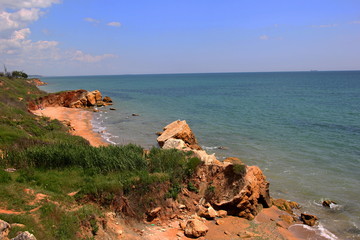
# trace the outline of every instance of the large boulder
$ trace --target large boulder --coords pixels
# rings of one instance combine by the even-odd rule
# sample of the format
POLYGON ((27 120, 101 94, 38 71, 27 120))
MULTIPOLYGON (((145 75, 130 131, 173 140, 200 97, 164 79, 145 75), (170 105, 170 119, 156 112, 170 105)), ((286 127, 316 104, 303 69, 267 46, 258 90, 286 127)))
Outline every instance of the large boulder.
POLYGON ((105 96, 103 99, 103 102, 108 103, 112 103, 113 102, 111 98, 109 96, 105 96))
POLYGON ((203 222, 197 219, 192 219, 187 221, 184 232, 187 237, 193 237, 197 238, 203 236, 205 236, 209 229, 208 228, 203 222))
POLYGON ((192 181, 195 182, 199 189, 200 194, 203 194, 205 199, 217 210, 226 210, 229 215, 233 215, 243 217, 247 219, 253 219, 258 214, 262 207, 271 207, 271 202, 269 194, 269 184, 262 172, 257 166, 247 166, 243 171, 239 171, 236 169, 236 165, 229 163, 225 164, 221 164, 201 165, 197 170, 192 181))
POLYGON ((180 139, 184 141, 187 147, 188 147, 194 150, 201 150, 201 147, 199 146, 194 134, 184 119, 183 121, 178 120, 171 123, 165 127, 163 133, 157 138, 158 144, 162 147, 168 139, 172 138, 176 139, 180 139))
POLYGON ((314 226, 316 223, 318 219, 318 217, 314 215, 309 214, 301 213, 301 217, 300 218, 303 222, 305 224, 309 226, 314 226))
POLYGON ((2 220, 0 220, 0 239, 6 239, 9 233, 11 228, 10 224, 2 220))
POLYGON ((215 209, 212 207, 211 206, 207 208, 201 205, 198 205, 197 208, 196 212, 199 217, 202 217, 208 219, 213 219, 218 216, 218 215, 215 209))
POLYGON ((13 240, 37 240, 35 236, 27 231, 26 231, 24 232, 23 232, 18 235, 14 238, 10 239, 13 240))
POLYGON ((89 106, 93 106, 97 104, 98 102, 102 101, 102 95, 100 91, 96 90, 89 92, 86 94, 87 101, 89 106))
POLYGON ((174 148, 180 150, 184 150, 186 149, 191 150, 191 149, 187 147, 184 141, 180 139, 170 138, 168 139, 167 139, 162 147, 164 149, 172 149, 174 148))

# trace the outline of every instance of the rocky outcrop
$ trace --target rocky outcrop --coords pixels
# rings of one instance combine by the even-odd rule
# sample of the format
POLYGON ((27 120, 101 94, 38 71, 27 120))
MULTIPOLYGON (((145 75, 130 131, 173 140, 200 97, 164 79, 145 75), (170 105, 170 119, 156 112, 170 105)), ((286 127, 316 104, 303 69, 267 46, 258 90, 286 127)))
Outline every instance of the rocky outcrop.
POLYGON ((157 138, 158 144, 162 147, 168 139, 172 138, 175 139, 179 139, 183 140, 187 147, 188 147, 195 150, 201 150, 201 147, 199 146, 195 136, 185 120, 182 121, 178 120, 171 123, 164 128, 162 134, 157 138))
POLYGON ((203 165, 199 167, 195 175, 195 179, 193 180, 199 188, 199 192, 204 194, 204 198, 217 210, 226 210, 229 215, 233 215, 249 219, 253 219, 263 207, 271 207, 271 202, 269 194, 269 184, 266 180, 261 170, 255 166, 247 166, 244 172, 238 172, 235 165, 228 163, 223 164, 203 165))
POLYGON ((200 150, 195 137, 189 126, 183 121, 175 121, 164 128, 164 132, 157 139, 160 146, 166 149, 173 148, 184 151, 192 151, 194 156, 199 158, 203 163, 197 169, 191 181, 199 191, 199 193, 212 207, 204 208, 201 203, 197 210, 198 215, 210 219, 216 217, 216 212, 212 208, 219 210, 224 210, 230 215, 235 215, 249 219, 253 219, 263 207, 269 207, 272 205, 269 193, 269 184, 262 172, 257 166, 245 166, 239 158, 229 158, 222 162, 217 159, 214 154, 209 155, 204 150, 200 150))
POLYGON ((295 209, 299 209, 300 207, 301 206, 297 203, 293 201, 288 201, 284 199, 273 199, 272 201, 273 205, 274 205, 279 209, 283 211, 285 211, 289 213, 289 214, 293 214, 293 210, 295 209))
POLYGON ((38 78, 34 78, 34 79, 27 80, 28 83, 33 84, 37 86, 40 86, 47 85, 47 83, 42 81, 38 78))
POLYGON ((41 97, 33 101, 29 102, 28 106, 29 110, 36 110, 40 108, 51 107, 57 107, 82 108, 86 108, 96 106, 100 106, 107 105, 103 101, 101 92, 97 90, 91 92, 81 89, 78 90, 68 91, 51 94, 47 95, 48 96, 41 97))

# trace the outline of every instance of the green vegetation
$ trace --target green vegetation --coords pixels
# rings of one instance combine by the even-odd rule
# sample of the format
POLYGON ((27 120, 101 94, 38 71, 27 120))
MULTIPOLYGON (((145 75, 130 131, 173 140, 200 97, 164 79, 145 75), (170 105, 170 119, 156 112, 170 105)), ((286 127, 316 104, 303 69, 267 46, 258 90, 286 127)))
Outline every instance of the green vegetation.
POLYGON ((28 77, 28 75, 22 71, 13 71, 11 75, 13 78, 20 78, 27 79, 28 77))
MULTIPOLYGON (((86 225, 94 235, 98 230, 97 220, 101 214, 89 210, 85 217, 69 210, 80 204, 88 204, 95 203, 104 208, 112 208, 117 200, 124 197, 130 201, 128 209, 120 209, 118 213, 135 217, 140 219, 148 207, 152 207, 162 202, 167 198, 172 198, 176 199, 182 188, 192 186, 191 191, 198 191, 191 183, 186 183, 188 178, 195 169, 194 162, 200 162, 196 159, 190 158, 183 152, 175 150, 163 150, 156 148, 151 149, 149 154, 145 155, 141 147, 133 145, 101 147, 97 148, 87 145, 73 145, 64 143, 30 146, 22 150, 10 151, 1 163, 1 168, 12 167, 20 169, 13 173, 1 171, 0 180, 0 187, 2 191, 0 202, 7 209, 13 209, 26 212, 40 205, 40 222, 43 227, 42 232, 44 239, 75 239, 81 226, 86 225), (50 202, 45 203, 39 202, 34 205, 29 204, 33 196, 23 194, 24 189, 32 189, 37 192, 49 195, 50 202), (76 192, 75 197, 67 196, 72 192, 76 192), (61 207, 52 202, 61 203, 61 207)), ((35 233, 41 231, 28 221, 26 226, 35 233)))
POLYGON ((58 121, 43 117, 36 117, 27 111, 27 102, 45 94, 29 81, 24 79, 16 78, 10 79, 6 77, 0 77, 0 150, 5 151, 25 148, 29 146, 40 144, 49 144, 63 142, 71 144, 87 144, 87 141, 79 137, 73 136, 67 133, 65 127, 58 121))
POLYGON ((233 167, 233 172, 238 175, 244 175, 246 172, 246 165, 244 164, 234 164, 233 167))
POLYGON ((104 209, 111 209, 120 214, 141 218, 147 209, 155 206, 169 198, 176 198, 184 187, 192 191, 198 191, 188 180, 202 161, 191 157, 191 153, 186 153, 175 150, 164 150, 153 147, 147 155, 143 148, 133 144, 122 146, 92 147, 83 138, 70 135, 66 132, 66 128, 60 122, 43 117, 35 116, 27 111, 27 102, 45 94, 28 81, 21 78, 14 78, 0 77, 0 209, 15 210, 19 215, 5 214, 0 214, 0 218, 11 223, 25 224, 25 227, 16 226, 9 235, 14 238, 16 231, 28 231, 32 233, 39 239, 90 239, 89 234, 96 235, 99 229, 99 221, 103 216, 104 209), (15 172, 5 172, 4 168, 16 168, 15 172), (46 199, 36 199, 37 194, 44 194, 46 199), (87 234, 83 234, 85 228, 87 234))

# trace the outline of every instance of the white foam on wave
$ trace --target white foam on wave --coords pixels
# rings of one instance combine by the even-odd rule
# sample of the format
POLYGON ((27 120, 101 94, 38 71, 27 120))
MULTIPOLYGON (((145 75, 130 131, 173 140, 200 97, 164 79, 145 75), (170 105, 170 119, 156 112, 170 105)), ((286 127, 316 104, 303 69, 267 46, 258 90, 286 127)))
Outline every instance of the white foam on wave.
MULTIPOLYGON (((344 208, 344 206, 339 204, 330 203, 330 209, 335 210, 343 210, 344 208)), ((320 207, 325 207, 322 205, 323 201, 328 200, 326 199, 321 199, 320 202, 316 201, 317 200, 312 201, 313 204, 320 207)))
POLYGON ((323 226, 320 222, 317 226, 313 226, 313 227, 303 224, 296 224, 292 226, 289 227, 289 231, 290 230, 293 228, 298 228, 296 227, 302 228, 307 231, 311 232, 315 235, 310 237, 308 235, 307 239, 310 240, 324 239, 333 240, 338 240, 338 237, 337 237, 323 226))
POLYGON ((213 150, 221 148, 218 146, 210 147, 204 146, 200 146, 205 150, 213 150))
MULTIPOLYGON (((111 140, 114 138, 119 138, 119 136, 112 135, 112 134, 106 131, 107 129, 104 125, 103 115, 104 114, 100 113, 92 119, 91 122, 94 133, 95 132, 99 133, 103 139, 107 142, 111 144, 118 144, 115 142, 111 140)), ((107 116, 105 116, 105 119, 107 119, 107 116)))

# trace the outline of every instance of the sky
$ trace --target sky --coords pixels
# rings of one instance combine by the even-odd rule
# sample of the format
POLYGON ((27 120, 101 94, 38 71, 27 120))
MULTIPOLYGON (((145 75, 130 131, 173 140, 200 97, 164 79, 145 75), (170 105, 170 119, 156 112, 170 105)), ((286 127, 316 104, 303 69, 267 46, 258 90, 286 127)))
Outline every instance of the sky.
POLYGON ((29 74, 52 76, 132 74, 174 73, 237 72, 332 70, 360 70, 360 0, 192 0, 30 0, 0 0, 0 65, 6 65, 8 70, 22 70, 29 74))

